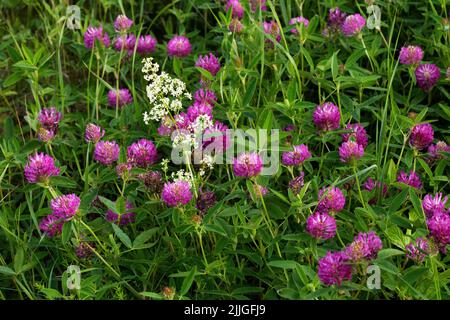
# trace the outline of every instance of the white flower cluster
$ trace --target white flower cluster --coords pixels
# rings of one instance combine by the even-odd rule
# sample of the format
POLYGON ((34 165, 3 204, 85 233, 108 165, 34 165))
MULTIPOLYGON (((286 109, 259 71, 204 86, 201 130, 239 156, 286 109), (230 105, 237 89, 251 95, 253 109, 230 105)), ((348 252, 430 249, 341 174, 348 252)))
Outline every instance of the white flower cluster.
POLYGON ((203 133, 205 129, 213 127, 213 120, 210 116, 206 114, 201 114, 203 115, 199 115, 195 120, 195 121, 190 124, 190 129, 195 133, 203 133))
POLYGON ((197 140, 196 135, 192 134, 191 133, 184 130, 177 130, 175 134, 173 134, 172 139, 172 144, 173 148, 180 149, 184 151, 182 152, 190 153, 191 152, 191 148, 198 148, 199 144, 197 140))
POLYGON ((193 175, 189 172, 184 171, 186 170, 181 169, 175 173, 174 171, 171 175, 171 176, 174 182, 180 181, 184 181, 188 182, 191 187, 195 186, 194 185, 194 179, 193 175))
POLYGON ((204 155, 204 156, 200 162, 200 163, 202 166, 202 167, 199 171, 200 176, 204 176, 206 172, 204 171, 207 169, 211 170, 214 168, 214 164, 213 166, 215 160, 214 159, 211 155, 204 155))
POLYGON ((148 124, 150 120, 160 121, 171 112, 178 113, 182 108, 182 98, 193 99, 190 93, 186 91, 186 84, 179 79, 173 78, 167 73, 163 71, 158 75, 159 67, 158 63, 154 62, 152 57, 143 59, 143 66, 142 71, 144 74, 144 79, 150 82, 146 88, 148 98, 153 107, 149 112, 144 112, 143 116, 145 124, 148 124))

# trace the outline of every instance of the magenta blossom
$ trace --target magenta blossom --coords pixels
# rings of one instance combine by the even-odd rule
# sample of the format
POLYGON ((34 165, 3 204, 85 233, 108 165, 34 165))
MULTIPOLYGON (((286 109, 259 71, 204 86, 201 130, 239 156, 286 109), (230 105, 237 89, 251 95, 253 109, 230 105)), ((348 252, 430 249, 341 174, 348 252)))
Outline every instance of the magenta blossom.
POLYGON ((441 159, 446 157, 440 153, 442 152, 445 152, 450 153, 450 146, 449 146, 443 141, 439 141, 434 145, 430 145, 428 148, 428 152, 432 158, 441 159))
POLYGON ((234 33, 239 34, 242 32, 244 27, 240 20, 236 18, 233 18, 230 23, 228 27, 230 31, 234 33))
POLYGON ((407 258, 411 259, 419 263, 423 262, 424 260, 429 254, 431 250, 428 240, 424 238, 420 237, 415 240, 415 241, 408 244, 405 248, 407 252, 406 254, 407 258))
POLYGON ((152 141, 144 139, 141 139, 129 146, 127 150, 127 154, 128 162, 131 164, 141 168, 145 168, 152 164, 156 162, 158 157, 157 150, 152 141))
POLYGON ((353 139, 360 145, 365 149, 368 144, 368 140, 367 133, 363 126, 362 125, 358 123, 353 123, 355 124, 348 124, 345 129, 350 131, 352 132, 342 134, 343 142, 346 142, 353 139))
POLYGON ((84 39, 85 47, 91 50, 94 46, 96 38, 97 39, 99 43, 107 47, 110 45, 110 40, 108 34, 105 32, 103 32, 103 28, 104 27, 100 26, 98 28, 90 26, 89 26, 84 34, 84 39))
POLYGON ((363 146, 358 144, 357 142, 353 141, 349 140, 351 141, 344 142, 339 148, 339 154, 341 162, 348 163, 354 163, 361 158, 364 154, 364 150, 363 146))
POLYGON ((214 92, 210 90, 201 88, 194 93, 194 101, 200 104, 208 104, 212 106, 217 102, 217 98, 214 92))
POLYGON ((115 19, 114 26, 115 30, 119 32, 125 32, 133 25, 133 21, 130 19, 125 15, 120 15, 115 19))
POLYGON ((212 76, 215 76, 219 71, 221 67, 221 66, 218 59, 211 53, 209 53, 209 55, 202 56, 200 55, 197 60, 195 66, 203 69, 210 72, 212 76))
POLYGON ((136 51, 140 54, 142 55, 149 54, 154 52, 156 48, 157 40, 153 37, 150 35, 146 35, 144 36, 140 36, 137 41, 137 47, 136 51))
POLYGON ((219 153, 223 152, 229 148, 231 144, 231 138, 229 133, 227 132, 228 128, 226 125, 218 121, 216 121, 213 127, 205 129, 203 137, 203 146, 204 150, 212 151, 212 149, 219 153))
POLYGON ((298 195, 300 192, 304 184, 304 172, 302 171, 301 170, 300 174, 289 182, 289 188, 293 193, 294 195, 298 195))
MULTIPOLYGON (((280 42, 281 38, 280 32, 280 28, 276 22, 277 21, 272 20, 268 22, 266 21, 263 22, 263 29, 265 34, 273 36, 276 40, 278 42, 280 42)), ((266 43, 268 44, 270 48, 273 48, 274 46, 273 41, 270 39, 266 39, 266 43)))
POLYGON ((421 150, 426 148, 433 142, 434 136, 434 131, 431 125, 427 123, 423 124, 420 124, 416 125, 412 128, 409 141, 411 146, 415 147, 416 149, 421 150))
POLYGON ((399 56, 399 60, 401 64, 410 65, 416 65, 420 63, 423 58, 424 54, 423 49, 419 46, 415 46, 409 45, 411 46, 403 47, 401 48, 399 56))
POLYGON ((311 158, 311 154, 309 151, 307 146, 303 144, 295 146, 294 147, 294 151, 284 152, 283 151, 282 158, 282 163, 287 166, 297 166, 301 164, 306 160, 310 158, 311 158))
POLYGON ((55 166, 54 159, 50 156, 44 153, 36 153, 28 158, 28 162, 25 166, 24 170, 24 174, 28 182, 30 183, 47 182, 50 177, 59 175, 60 169, 55 166))
POLYGON ((55 132, 57 129, 60 121, 62 117, 61 113, 57 111, 55 107, 50 107, 52 108, 43 108, 40 112, 38 116, 38 120, 41 126, 46 129, 55 132))
POLYGON ((333 238, 336 234, 336 222, 335 218, 331 216, 327 213, 316 212, 309 216, 307 220, 307 225, 306 229, 309 234, 315 238, 320 239, 327 240, 325 239, 333 238))
MULTIPOLYGON (((307 28, 309 24, 309 20, 301 16, 296 17, 292 18, 291 18, 289 22, 289 25, 303 24, 305 28, 307 28)), ((298 34, 298 32, 297 28, 293 28, 289 31, 294 34, 298 34)))
POLYGON ((261 11, 267 11, 266 0, 250 0, 250 5, 252 12, 256 12, 259 7, 261 11))
POLYGON ((344 195, 340 189, 336 187, 329 187, 327 188, 323 188, 319 190, 318 197, 318 203, 317 210, 320 212, 330 212, 328 211, 337 212, 343 210, 346 200, 344 195))
POLYGON ((94 159, 99 162, 105 165, 109 165, 113 163, 118 159, 120 151, 120 148, 118 144, 114 141, 100 141, 95 145, 94 154, 94 159))
POLYGON ((366 21, 364 17, 363 18, 359 13, 347 16, 342 25, 341 24, 341 29, 344 35, 348 37, 358 35, 364 27, 366 23, 366 21))
POLYGON ((440 249, 441 252, 446 253, 445 245, 450 244, 450 216, 446 213, 435 213, 431 218, 427 220, 427 224, 431 235, 440 249))
POLYGON ((174 57, 185 57, 189 55, 191 53, 192 49, 191 45, 188 38, 184 36, 175 36, 168 42, 167 47, 167 51, 169 56, 174 57))
POLYGON ((344 280, 350 281, 352 277, 352 267, 347 261, 343 253, 341 252, 334 252, 336 253, 327 252, 326 256, 320 259, 318 263, 318 276, 320 280, 323 284, 328 286, 335 285, 341 285, 344 280))
POLYGON ((99 126, 98 126, 92 123, 90 123, 86 126, 85 135, 85 141, 87 142, 91 142, 95 144, 104 136, 105 132, 106 131, 99 126))
POLYGON ((328 17, 327 26, 325 31, 325 35, 331 33, 335 34, 339 33, 347 15, 347 14, 341 11, 340 8, 336 7, 329 10, 328 17))
POLYGON ((43 232, 49 237, 53 237, 62 233, 62 229, 64 222, 62 218, 49 214, 51 215, 48 215, 42 219, 39 225, 39 229, 43 232))
POLYGON ((402 171, 400 172, 397 178, 397 182, 403 183, 408 185, 414 188, 420 189, 422 186, 420 178, 417 174, 417 173, 411 170, 408 176, 404 171, 402 171))
POLYGON ((242 19, 244 15, 244 8, 240 2, 238 1, 240 0, 228 0, 227 4, 226 5, 226 10, 227 12, 230 8, 231 6, 232 13, 232 17, 235 18, 242 19))
POLYGON ((436 65, 432 64, 422 64, 417 67, 415 71, 416 80, 418 85, 422 90, 426 91, 430 91, 433 86, 437 83, 440 77, 440 70, 436 65))
POLYGON ((180 206, 188 204, 191 200, 193 196, 191 190, 190 184, 187 181, 180 180, 173 182, 164 184, 164 185, 161 197, 164 202, 167 206, 173 207, 180 206))
POLYGON ((67 194, 69 195, 64 195, 56 197, 56 198, 51 200, 51 204, 50 205, 53 215, 62 219, 66 221, 73 217, 77 213, 81 200, 77 195, 73 194, 67 194))
POLYGON ((55 131, 46 129, 47 128, 41 127, 40 127, 37 132, 38 134, 38 140, 46 143, 51 141, 55 136, 55 131))
POLYGON ((121 163, 116 166, 116 172, 117 176, 123 180, 126 180, 130 175, 131 169, 132 171, 133 165, 130 163, 121 163))
POLYGON ((245 177, 247 178, 257 176, 261 173, 263 166, 262 159, 257 153, 251 152, 253 153, 241 153, 238 157, 234 159, 233 166, 234 174, 237 176, 245 177))
POLYGON ((128 56, 133 54, 136 43, 136 38, 134 34, 129 34, 131 35, 123 35, 117 38, 116 39, 114 43, 114 49, 117 51, 122 51, 127 52, 128 56))
POLYGON ((321 105, 317 106, 313 114, 313 119, 314 123, 319 130, 325 131, 329 131, 338 129, 341 116, 339 110, 337 106, 330 102, 326 102, 321 105))
POLYGON ((356 262, 366 259, 370 260, 376 258, 379 252, 382 248, 382 244, 381 239, 377 236, 375 232, 371 231, 367 233, 360 233, 355 237, 353 242, 346 248, 344 253, 347 259, 356 262))
POLYGON ((431 218, 434 214, 440 213, 444 213, 445 211, 445 205, 448 199, 447 195, 444 198, 442 193, 438 193, 433 197, 432 195, 428 194, 425 196, 422 202, 422 206, 425 214, 427 218, 431 218))
POLYGON ((118 90, 119 94, 117 94, 117 90, 113 89, 108 92, 108 100, 109 106, 114 107, 116 106, 116 104, 121 108, 126 105, 130 104, 134 101, 133 100, 132 96, 129 90, 123 88, 118 90))

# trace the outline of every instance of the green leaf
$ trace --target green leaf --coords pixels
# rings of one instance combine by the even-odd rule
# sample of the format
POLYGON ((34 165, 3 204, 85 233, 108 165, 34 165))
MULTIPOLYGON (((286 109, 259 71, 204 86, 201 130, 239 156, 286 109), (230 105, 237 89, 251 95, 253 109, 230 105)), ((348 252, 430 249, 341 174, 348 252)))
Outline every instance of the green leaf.
POLYGON ((38 68, 29 62, 25 60, 23 60, 18 62, 14 64, 13 63, 13 67, 19 68, 24 70, 27 71, 34 71, 38 69, 38 68))
POLYGON ((217 233, 225 237, 227 237, 227 233, 226 232, 221 226, 213 224, 206 224, 204 227, 205 230, 211 232, 217 233))
POLYGON ((142 247, 150 238, 156 234, 159 229, 159 228, 156 227, 145 231, 144 231, 137 236, 133 242, 133 247, 134 249, 142 247))
POLYGON ((62 243, 65 244, 67 243, 70 238, 72 230, 72 225, 71 221, 67 221, 69 222, 64 223, 62 230, 62 243))
POLYGON ((24 253, 23 248, 19 247, 16 252, 16 253, 14 257, 14 269, 16 274, 19 274, 21 271, 23 265, 24 257, 24 253))
POLYGON ((78 185, 77 184, 74 180, 67 177, 61 176, 54 176, 50 178, 50 181, 53 186, 55 186, 73 189, 73 188, 77 188, 78 185))
POLYGON ((132 244, 130 239, 127 234, 126 234, 115 224, 111 224, 114 231, 117 236, 126 247, 130 249, 132 248, 132 244))
POLYGON ((0 266, 0 273, 7 275, 11 275, 13 276, 17 274, 10 268, 5 266, 4 266, 0 266))
POLYGON ((180 293, 180 295, 184 296, 189 290, 194 280, 197 269, 195 265, 188 274, 186 278, 184 278, 181 288, 180 293))
POLYGON ((390 257, 400 255, 402 255, 406 254, 402 251, 397 249, 390 248, 386 248, 388 249, 383 249, 379 251, 378 255, 378 259, 386 259, 390 257))
POLYGON ((101 196, 99 196, 100 201, 106 206, 107 206, 107 208, 115 213, 119 213, 116 208, 116 204, 110 200, 101 196))
POLYGON ((151 299, 161 300, 165 299, 163 295, 157 293, 151 292, 141 292, 140 294, 146 297, 153 298, 151 299))
POLYGON ((242 103, 242 107, 244 107, 248 106, 255 92, 257 83, 256 79, 250 78, 250 82, 248 87, 243 98, 242 103))
POLYGON ((337 52, 334 52, 331 58, 331 69, 332 73, 333 81, 337 81, 336 80, 338 73, 338 67, 339 69, 337 58, 337 52))
POLYGON ((299 265, 296 261, 290 260, 274 260, 276 261, 271 261, 267 263, 269 267, 270 266, 285 269, 297 269, 295 268, 299 265))

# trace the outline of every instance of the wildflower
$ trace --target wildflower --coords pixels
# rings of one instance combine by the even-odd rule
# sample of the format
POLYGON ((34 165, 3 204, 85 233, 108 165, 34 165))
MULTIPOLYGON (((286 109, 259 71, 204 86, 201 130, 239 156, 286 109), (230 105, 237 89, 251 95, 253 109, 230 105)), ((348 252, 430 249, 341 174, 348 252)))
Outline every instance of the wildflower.
POLYGON ((413 46, 411 45, 406 47, 402 47, 400 51, 399 58, 400 63, 407 65, 418 65, 421 61, 423 59, 424 53, 421 47, 419 46, 413 46))
POLYGON ((450 244, 450 217, 447 213, 443 213, 437 212, 432 217, 427 220, 427 224, 431 235, 440 249, 441 252, 446 253, 445 245, 450 244))
POLYGON ((423 261, 430 252, 430 246, 428 240, 424 238, 420 237, 415 240, 415 241, 408 244, 405 248, 407 252, 406 254, 407 258, 411 259, 419 263, 423 262, 423 261))
POLYGON ((347 15, 348 14, 341 12, 340 8, 336 7, 329 10, 328 16, 327 27, 328 30, 333 33, 337 33, 340 31, 343 24, 347 15))
POLYGON ((150 35, 144 35, 146 36, 141 36, 138 38, 136 51, 140 54, 144 55, 145 54, 149 54, 154 52, 156 48, 157 40, 153 37, 150 35))
POLYGON ((184 36, 175 36, 168 42, 167 47, 167 51, 169 56, 184 57, 188 56, 191 52, 192 48, 188 38, 184 36))
POLYGON ((48 215, 42 219, 39 225, 39 229, 46 234, 50 238, 55 236, 61 234, 64 222, 61 218, 51 214, 49 215, 48 215))
POLYGON ((215 205, 217 201, 214 192, 210 191, 203 191, 200 187, 198 197, 196 203, 196 208, 199 210, 202 215, 206 214, 209 209, 215 205))
POLYGON ((141 168, 145 168, 152 164, 156 162, 158 156, 157 154, 157 150, 152 141, 144 139, 141 139, 129 146, 127 150, 127 154, 128 162, 131 164, 141 168))
POLYGON ((133 102, 133 99, 131 94, 129 90, 124 88, 118 90, 118 95, 116 90, 115 89, 111 89, 108 93, 108 100, 109 106, 113 107, 117 106, 122 107, 133 102))
POLYGON ((77 212, 81 201, 79 197, 74 194, 69 194, 67 195, 63 195, 51 200, 51 204, 50 205, 53 215, 62 219, 66 221, 73 217, 77 212))
POLYGON ((84 34, 84 39, 85 47, 89 49, 93 49, 96 38, 98 40, 100 44, 104 45, 105 47, 109 47, 110 43, 109 35, 105 32, 103 32, 103 28, 104 27, 100 26, 98 28, 90 26, 89 26, 84 34))
POLYGON ((38 122, 39 120, 41 126, 46 129, 52 131, 56 131, 58 127, 60 121, 62 117, 61 113, 57 111, 55 107, 50 107, 52 108, 43 108, 40 112, 38 116, 38 122))
POLYGON ((255 194, 258 198, 266 196, 269 191, 266 187, 263 186, 258 184, 254 184, 253 186, 253 190, 255 194))
POLYGON ((241 153, 238 157, 234 159, 233 166, 234 174, 237 176, 245 177, 247 178, 259 175, 262 171, 263 165, 261 157, 257 153, 251 152, 253 153, 241 153))
POLYGON ((398 182, 406 184, 414 188, 420 189, 422 186, 420 179, 416 172, 412 171, 410 171, 409 176, 403 171, 401 171, 398 176, 397 179, 398 182))
POLYGON ((151 171, 138 175, 139 180, 141 180, 144 184, 147 189, 151 192, 158 193, 162 191, 163 184, 162 177, 161 173, 157 171, 151 171))
POLYGON ((336 285, 341 285, 343 281, 347 280, 350 281, 352 277, 352 268, 350 264, 348 264, 344 255, 342 252, 334 252, 336 253, 327 252, 326 256, 320 259, 318 263, 318 274, 320 281, 324 284, 328 286, 338 284, 336 285))
POLYGON ((194 100, 196 103, 203 104, 207 104, 213 106, 217 102, 217 98, 214 92, 210 90, 201 88, 194 93, 194 100))
POLYGON ((307 146, 303 144, 295 146, 294 147, 294 151, 284 152, 283 151, 282 158, 282 163, 287 166, 296 166, 301 164, 306 160, 310 158, 311 158, 311 154, 309 151, 307 146))
POLYGON ((28 162, 25 166, 24 170, 24 174, 28 182, 30 183, 47 182, 50 177, 59 175, 60 169, 55 166, 54 159, 50 156, 44 153, 35 153, 33 156, 29 155, 28 162))
POLYGON ((129 35, 123 35, 119 37, 115 40, 114 45, 115 50, 120 52, 121 51, 127 52, 128 56, 133 54, 136 43, 136 39, 135 35, 131 34, 129 35))
POLYGON ((434 214, 440 213, 444 213, 445 211, 445 205, 448 199, 447 195, 444 198, 442 193, 438 193, 433 197, 432 195, 428 194, 425 196, 422 202, 422 206, 425 214, 427 218, 431 218, 434 214))
MULTIPOLYGON (((289 24, 290 25, 303 24, 305 28, 307 28, 309 24, 309 20, 301 16, 297 17, 295 17, 290 19, 289 24)), ((295 34, 299 33, 298 32, 297 28, 293 28, 289 31, 292 33, 295 34)))
POLYGON ((418 85, 422 90, 427 91, 431 90, 432 87, 436 84, 440 77, 440 69, 434 64, 422 64, 417 67, 415 71, 416 80, 418 85))
POLYGON ((328 211, 337 212, 343 210, 346 200, 344 195, 340 189, 336 187, 329 187, 319 190, 318 197, 318 205, 317 210, 321 212, 330 212, 328 211))
MULTIPOLYGON (((281 40, 280 29, 276 21, 273 20, 268 22, 264 21, 263 23, 263 27, 264 31, 265 34, 273 36, 276 40, 278 43, 281 40)), ((270 45, 268 46, 272 48, 274 47, 273 42, 272 40, 268 39, 266 39, 266 43, 270 45)))
POLYGON ((261 11, 267 11, 266 0, 250 0, 250 5, 252 12, 256 12, 260 7, 261 11))
POLYGON ((80 242, 80 244, 76 247, 75 252, 76 256, 80 259, 88 259, 92 257, 93 253, 92 249, 95 249, 96 246, 95 243, 89 242, 80 242))
POLYGON ((409 141, 411 146, 415 147, 416 149, 421 150, 426 148, 433 142, 434 136, 434 131, 431 125, 427 123, 423 124, 420 124, 416 125, 412 128, 409 141))
POLYGON ((439 141, 434 145, 430 145, 428 148, 428 153, 432 156, 430 157, 440 159, 444 158, 444 157, 441 153, 441 152, 445 152, 450 153, 450 146, 449 146, 443 141, 439 141))
POLYGON ((334 130, 339 128, 339 124, 341 116, 339 110, 337 106, 330 102, 326 102, 321 105, 317 106, 313 114, 313 119, 314 123, 319 130, 325 131, 329 131, 334 130))
POLYGON ((190 202, 193 196, 191 190, 191 185, 186 181, 180 180, 170 183, 166 183, 163 188, 162 195, 161 194, 162 199, 168 206, 173 207, 181 205, 185 205, 190 202))
POLYGON ((117 160, 119 156, 120 148, 118 144, 114 141, 100 141, 95 145, 94 154, 94 159, 105 165, 109 165, 116 161, 118 161, 117 160))
POLYGON ((127 180, 130 174, 130 172, 132 168, 132 164, 130 163, 121 163, 116 166, 116 172, 118 176, 119 177, 123 180, 127 180))
POLYGON ((240 0, 228 0, 227 4, 226 5, 226 10, 227 12, 230 8, 231 6, 232 13, 232 17, 235 18, 242 19, 244 14, 244 8, 240 2, 238 1, 240 0))
POLYGON ((195 121, 198 117, 202 115, 206 115, 210 117, 212 120, 212 106, 208 104, 201 104, 195 101, 193 106, 188 107, 187 112, 188 118, 190 123, 189 124, 195 121))
POLYGON ((294 195, 298 195, 300 192, 304 184, 304 173, 302 170, 299 175, 289 182, 289 188, 293 193, 294 195))
POLYGON ((105 218, 108 222, 114 223, 121 226, 129 224, 134 222, 135 220, 135 213, 131 211, 131 210, 135 209, 132 203, 128 201, 126 201, 125 208, 126 211, 122 213, 116 213, 111 210, 107 210, 105 218))
POLYGON ((382 244, 381 239, 377 236, 375 232, 371 231, 367 233, 360 233, 355 237, 353 242, 345 249, 344 253, 347 259, 357 262, 363 259, 371 260, 377 257, 378 253, 382 248, 382 244))
POLYGON ((130 19, 125 15, 120 15, 115 19, 114 26, 115 30, 118 32, 127 32, 129 28, 133 25, 133 21, 130 19))
POLYGON ((40 127, 38 130, 38 139, 43 142, 45 142, 45 143, 50 141, 54 138, 55 134, 56 133, 52 130, 49 130, 43 127, 40 127))
POLYGON ((344 142, 339 148, 339 154, 341 162, 348 163, 354 163, 364 155, 364 150, 363 146, 358 144, 357 142, 350 140, 351 141, 344 142))
POLYGON ((210 72, 212 76, 215 76, 219 71, 221 67, 219 62, 217 58, 211 53, 209 53, 209 55, 202 56, 200 55, 197 60, 195 66, 201 68, 210 72))
POLYGON ((341 29, 344 35, 348 37, 350 36, 354 36, 360 33, 364 26, 365 26, 366 22, 365 18, 363 17, 359 14, 354 14, 346 17, 342 25, 341 24, 341 29))
POLYGON ((85 141, 87 142, 91 142, 95 144, 100 141, 101 137, 102 139, 106 131, 99 126, 98 126, 92 123, 90 123, 86 126, 85 133, 85 141))
MULTIPOLYGON (((378 190, 381 189, 381 182, 379 181, 375 181, 371 178, 369 177, 362 186, 363 188, 364 189, 370 192, 371 192, 376 189, 378 190)), ((387 196, 388 188, 386 184, 384 183, 383 182, 382 189, 382 196, 385 197, 387 196)), ((376 197, 375 197, 370 200, 369 199, 369 204, 375 204, 377 200, 376 197)))
POLYGON ((320 239, 327 240, 325 239, 333 238, 336 234, 336 222, 335 218, 331 216, 327 213, 316 212, 309 216, 307 220, 307 225, 306 229, 309 234, 315 238, 320 239))
POLYGON ((169 300, 173 300, 173 299, 175 295, 175 288, 165 286, 162 291, 164 297, 169 300))
POLYGON ((243 31, 243 24, 237 18, 233 18, 230 23, 228 27, 231 32, 239 34, 243 31))
POLYGON ((227 132, 228 128, 226 125, 218 121, 217 120, 213 126, 205 129, 203 136, 203 149, 206 150, 206 149, 210 150, 214 147, 215 152, 219 153, 223 152, 228 149, 231 145, 231 138, 229 133, 227 132))
POLYGON ((345 129, 350 131, 352 132, 342 134, 343 142, 346 142, 352 139, 353 139, 360 145, 365 149, 368 144, 368 140, 367 133, 363 126, 358 123, 354 123, 356 124, 348 124, 345 129))

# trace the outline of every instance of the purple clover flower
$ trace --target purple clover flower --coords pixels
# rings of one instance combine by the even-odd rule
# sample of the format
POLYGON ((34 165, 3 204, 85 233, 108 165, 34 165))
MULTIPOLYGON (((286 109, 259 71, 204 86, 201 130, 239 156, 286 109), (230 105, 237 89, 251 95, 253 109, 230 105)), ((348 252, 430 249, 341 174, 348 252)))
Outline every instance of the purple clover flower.
POLYGON ((175 36, 168 42, 167 47, 167 51, 169 56, 172 57, 185 57, 189 55, 191 53, 192 49, 191 45, 188 38, 184 36, 180 35, 180 36, 176 35, 178 36, 175 36))
POLYGON ((241 153, 238 157, 234 159, 233 165, 234 175, 247 178, 257 176, 261 173, 263 166, 262 160, 260 156, 256 153, 252 152, 253 153, 241 153))
POLYGON ((120 148, 118 144, 114 141, 100 141, 95 145, 94 154, 94 159, 99 162, 105 165, 109 165, 113 163, 118 159, 120 151, 120 148))
POLYGON ((30 155, 27 163, 24 168, 24 174, 28 182, 30 183, 47 182, 50 177, 59 175, 60 169, 55 166, 54 159, 50 156, 44 153, 35 153, 34 155, 30 155))
POLYGON ((336 234, 336 222, 335 218, 331 216, 327 213, 316 212, 308 217, 307 221, 307 225, 306 229, 309 234, 315 238, 320 239, 327 240, 325 239, 333 238, 336 234))
POLYGON ((186 181, 180 180, 175 182, 167 183, 164 185, 161 197, 164 202, 167 206, 173 207, 180 206, 188 204, 191 200, 193 196, 191 190, 190 184, 186 181))

